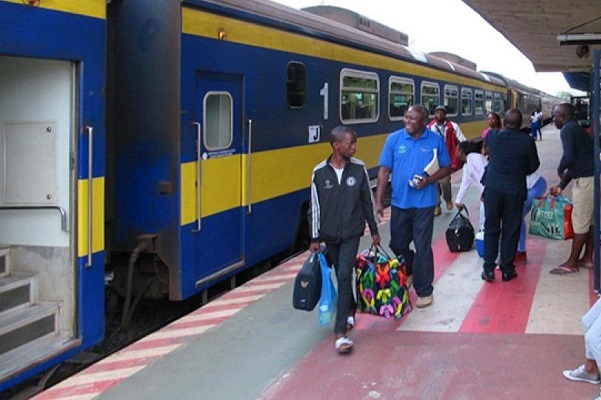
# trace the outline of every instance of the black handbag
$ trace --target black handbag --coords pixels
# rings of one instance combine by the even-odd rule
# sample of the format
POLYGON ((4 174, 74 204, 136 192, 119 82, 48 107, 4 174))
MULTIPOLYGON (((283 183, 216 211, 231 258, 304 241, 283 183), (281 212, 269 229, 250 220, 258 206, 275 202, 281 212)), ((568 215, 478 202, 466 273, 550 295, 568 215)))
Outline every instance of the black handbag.
POLYGON ((462 209, 458 211, 451 221, 446 231, 446 239, 450 252, 462 252, 469 251, 473 246, 475 235, 474 229, 469 218, 469 213, 464 206, 462 209), (462 214, 462 210, 465 210, 467 217, 462 214))
POLYGON ((298 273, 295 279, 293 291, 293 307, 300 310, 309 311, 313 310, 319 301, 321 295, 322 283, 322 275, 319 258, 317 252, 312 252, 305 261, 301 269, 298 273))

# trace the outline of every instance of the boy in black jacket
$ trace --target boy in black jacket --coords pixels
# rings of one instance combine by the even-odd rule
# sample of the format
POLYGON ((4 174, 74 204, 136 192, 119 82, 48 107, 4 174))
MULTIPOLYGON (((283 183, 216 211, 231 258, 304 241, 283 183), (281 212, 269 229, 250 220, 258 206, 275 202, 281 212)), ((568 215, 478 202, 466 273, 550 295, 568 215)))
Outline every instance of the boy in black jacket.
POLYGON ((364 232, 366 221, 369 226, 374 245, 380 244, 373 199, 369 177, 364 163, 352 157, 356 151, 357 134, 351 129, 340 125, 331 131, 329 138, 333 153, 314 168, 312 176, 311 193, 311 251, 319 251, 320 242, 325 242, 328 248, 328 254, 334 266, 338 283, 338 301, 334 331, 336 335, 335 348, 340 354, 352 351, 353 342, 346 334, 354 326, 354 313, 356 306, 352 289, 353 268, 358 250, 360 238, 364 232))

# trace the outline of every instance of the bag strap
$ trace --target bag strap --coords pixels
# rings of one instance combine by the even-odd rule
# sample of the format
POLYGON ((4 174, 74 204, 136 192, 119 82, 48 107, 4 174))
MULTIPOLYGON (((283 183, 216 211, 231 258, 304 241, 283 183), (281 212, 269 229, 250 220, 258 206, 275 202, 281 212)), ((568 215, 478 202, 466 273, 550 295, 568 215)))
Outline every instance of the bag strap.
POLYGON ((459 215, 460 215, 463 210, 465 210, 466 213, 469 220, 469 212, 467 208, 467 207, 463 206, 465 207, 463 207, 459 210, 457 212, 453 219, 457 217, 459 215))
POLYGON ((390 256, 384 249, 381 245, 377 245, 376 248, 379 251, 386 256, 387 259, 389 260, 393 259, 390 256))

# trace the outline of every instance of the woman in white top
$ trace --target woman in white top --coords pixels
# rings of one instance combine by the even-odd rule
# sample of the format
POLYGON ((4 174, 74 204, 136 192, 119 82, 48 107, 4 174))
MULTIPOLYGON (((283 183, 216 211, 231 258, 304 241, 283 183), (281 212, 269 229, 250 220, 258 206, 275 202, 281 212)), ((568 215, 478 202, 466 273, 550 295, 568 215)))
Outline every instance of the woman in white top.
MULTIPOLYGON (((476 184, 481 197, 484 187, 481 182, 485 168, 488 164, 487 158, 481 154, 482 146, 482 141, 467 140, 469 141, 460 142, 457 148, 457 157, 465 163, 463 167, 463 175, 458 193, 455 200, 456 207, 460 210, 464 207, 462 201, 468 189, 472 184, 476 184)), ((484 228, 484 208, 482 200, 480 203, 479 228, 481 232, 484 228)))

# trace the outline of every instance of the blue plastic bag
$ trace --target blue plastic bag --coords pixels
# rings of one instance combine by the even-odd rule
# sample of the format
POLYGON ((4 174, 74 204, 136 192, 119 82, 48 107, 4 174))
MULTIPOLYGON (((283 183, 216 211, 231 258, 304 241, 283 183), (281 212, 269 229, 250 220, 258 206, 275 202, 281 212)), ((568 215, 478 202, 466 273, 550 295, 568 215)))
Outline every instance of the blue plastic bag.
POLYGON ((331 270, 324 255, 320 251, 318 254, 322 276, 322 287, 318 311, 320 325, 324 326, 334 319, 336 313, 337 297, 337 292, 331 276, 331 270))

